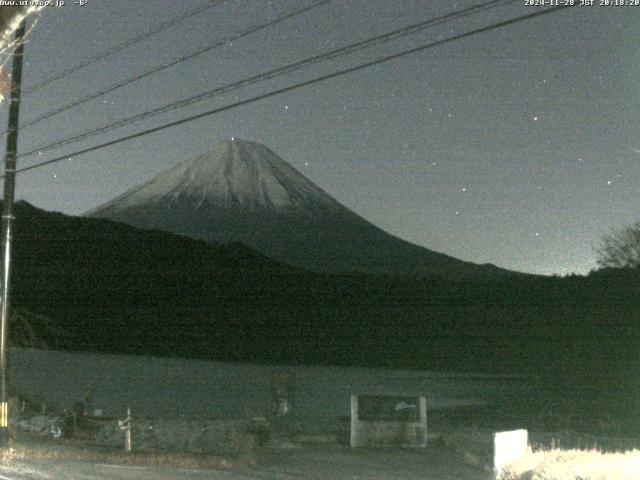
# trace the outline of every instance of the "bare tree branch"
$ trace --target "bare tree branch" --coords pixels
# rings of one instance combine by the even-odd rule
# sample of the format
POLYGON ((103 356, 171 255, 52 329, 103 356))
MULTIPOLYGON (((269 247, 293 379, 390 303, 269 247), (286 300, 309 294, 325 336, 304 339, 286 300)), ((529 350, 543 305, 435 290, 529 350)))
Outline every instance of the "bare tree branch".
POLYGON ((638 222, 604 237, 600 247, 596 249, 597 259, 597 264, 602 268, 636 268, 640 267, 640 222, 638 222))

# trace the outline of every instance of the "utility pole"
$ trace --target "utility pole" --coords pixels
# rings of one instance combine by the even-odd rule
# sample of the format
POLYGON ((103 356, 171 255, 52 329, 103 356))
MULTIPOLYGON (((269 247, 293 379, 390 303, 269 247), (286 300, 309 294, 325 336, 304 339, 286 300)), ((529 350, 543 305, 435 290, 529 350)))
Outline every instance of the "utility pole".
POLYGON ((8 421, 9 417, 6 374, 6 369, 8 334, 10 271, 10 263, 12 228, 16 165, 22 69, 22 62, 24 50, 25 20, 22 21, 15 34, 16 47, 13 54, 10 101, 6 147, 4 193, 2 216, 2 235, 3 257, 2 291, 0 309, 0 447, 8 447, 10 439, 8 421))

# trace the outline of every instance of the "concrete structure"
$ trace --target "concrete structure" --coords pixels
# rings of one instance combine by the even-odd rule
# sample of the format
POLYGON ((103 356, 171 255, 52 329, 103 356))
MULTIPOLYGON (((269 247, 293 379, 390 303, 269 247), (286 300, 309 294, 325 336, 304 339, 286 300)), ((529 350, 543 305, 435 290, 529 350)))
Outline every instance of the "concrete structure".
POLYGON ((508 465, 522 457, 526 453, 528 446, 528 433, 526 429, 520 429, 511 431, 497 432, 493 434, 493 455, 494 469, 499 479, 508 465))
POLYGON ((419 397, 359 395, 351 395, 351 447, 425 447, 427 442, 426 397, 419 397))

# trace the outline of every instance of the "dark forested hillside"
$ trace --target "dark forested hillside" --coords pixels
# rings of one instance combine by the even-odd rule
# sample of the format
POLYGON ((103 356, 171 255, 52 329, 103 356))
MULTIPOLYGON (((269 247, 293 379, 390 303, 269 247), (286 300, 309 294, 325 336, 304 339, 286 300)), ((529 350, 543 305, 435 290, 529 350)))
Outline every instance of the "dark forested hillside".
POLYGON ((16 307, 51 318, 65 334, 41 332, 51 348, 74 349, 252 361, 367 365, 455 370, 545 373, 617 379, 638 366, 640 275, 632 271, 605 271, 582 277, 555 278, 517 275, 472 281, 448 281, 433 277, 398 277, 357 274, 331 275, 309 273, 272 261, 241 245, 216 246, 167 233, 140 230, 106 220, 72 217, 42 211, 22 202, 17 208, 14 250, 13 297, 16 307))

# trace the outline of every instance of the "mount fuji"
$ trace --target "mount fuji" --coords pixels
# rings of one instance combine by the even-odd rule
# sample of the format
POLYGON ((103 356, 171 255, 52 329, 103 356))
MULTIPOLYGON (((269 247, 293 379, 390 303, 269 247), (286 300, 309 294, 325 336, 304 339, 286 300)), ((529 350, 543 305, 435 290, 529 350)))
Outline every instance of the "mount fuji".
POLYGON ((207 153, 181 163, 89 212, 85 216, 110 219, 141 228, 167 231, 214 243, 240 242, 274 259, 313 271, 334 273, 353 272, 400 275, 436 275, 448 278, 461 278, 508 272, 489 264, 480 265, 467 262, 412 244, 385 232, 342 205, 262 144, 236 138, 218 144, 207 153))

